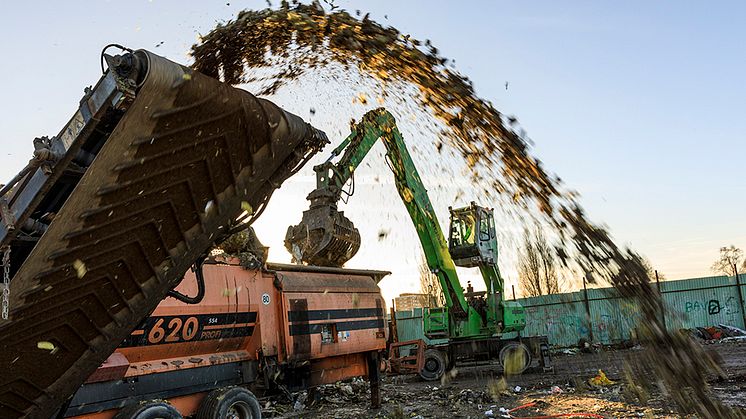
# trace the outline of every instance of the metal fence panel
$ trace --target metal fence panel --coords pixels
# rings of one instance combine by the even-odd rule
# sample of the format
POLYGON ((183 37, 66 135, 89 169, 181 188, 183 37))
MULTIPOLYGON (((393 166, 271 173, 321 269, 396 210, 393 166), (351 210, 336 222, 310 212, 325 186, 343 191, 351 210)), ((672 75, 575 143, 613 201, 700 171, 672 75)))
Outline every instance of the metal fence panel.
POLYGON ((569 346, 576 345, 581 337, 587 336, 588 326, 587 317, 580 292, 564 294, 561 299, 559 295, 527 298, 518 300, 525 308, 526 312, 527 326, 521 334, 525 336, 547 336, 551 344, 558 346, 569 346))
MULTIPOLYGON (((621 298, 613 287, 588 289, 587 294, 582 290, 568 293, 516 299, 526 310, 527 324, 521 336, 547 336, 551 345, 555 347, 575 346, 583 338, 606 344, 620 343, 637 337, 640 311, 636 301, 621 298)), ((665 307, 665 320, 667 329, 674 330, 685 328, 704 327, 722 324, 746 329, 744 324, 743 307, 734 276, 717 276, 660 282, 660 290, 665 307)), ((396 313, 399 341, 424 338, 422 326, 422 309, 396 313)), ((746 297, 746 273, 739 275, 742 295, 746 297)), ((658 292, 658 284, 652 284, 652 292, 658 292)))
POLYGON ((427 345, 433 345, 447 342, 447 339, 437 339, 433 340, 429 339, 424 336, 422 308, 413 308, 412 310, 404 311, 397 311, 395 314, 396 318, 397 336, 399 342, 419 339, 423 339, 427 345))
POLYGON ((685 281, 670 281, 674 282, 689 282, 684 284, 672 284, 668 286, 668 290, 663 292, 663 297, 667 310, 667 329, 675 329, 701 327, 723 324, 744 328, 742 312, 739 300, 738 291, 734 277, 714 277, 704 280, 700 279, 685 281))
POLYGON ((618 343, 629 340, 637 335, 635 331, 639 316, 639 310, 636 304, 632 301, 618 297, 613 298, 599 299, 589 301, 590 311, 590 322, 593 333, 593 341, 605 344, 611 344, 618 343))

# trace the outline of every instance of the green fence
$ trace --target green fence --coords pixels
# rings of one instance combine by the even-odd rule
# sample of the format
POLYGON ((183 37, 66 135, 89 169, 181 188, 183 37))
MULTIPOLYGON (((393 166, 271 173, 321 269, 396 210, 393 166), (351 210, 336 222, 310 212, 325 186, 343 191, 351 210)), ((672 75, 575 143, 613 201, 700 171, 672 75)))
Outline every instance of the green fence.
POLYGON ((447 342, 447 339, 429 339, 424 336, 423 321, 422 308, 415 308, 410 311, 397 311, 396 313, 397 335, 398 341, 402 342, 411 340, 422 339, 424 340, 426 344, 431 345, 447 342))
MULTIPOLYGON (((640 311, 633 300, 621 298, 614 288, 597 288, 568 293, 517 299, 526 308, 527 326, 521 335, 528 336, 546 335, 553 347, 575 346, 581 338, 607 344, 623 342, 633 337, 639 320, 640 311)), ((666 309, 661 316, 669 330, 710 326, 722 324, 745 329, 742 296, 746 296, 746 275, 741 274, 738 282, 735 276, 725 276, 663 281, 652 286, 653 292, 660 292, 666 309), (740 283, 741 293, 740 297, 737 282, 740 283)), ((396 313, 399 340, 422 339, 422 319, 421 308, 410 311, 396 313)))

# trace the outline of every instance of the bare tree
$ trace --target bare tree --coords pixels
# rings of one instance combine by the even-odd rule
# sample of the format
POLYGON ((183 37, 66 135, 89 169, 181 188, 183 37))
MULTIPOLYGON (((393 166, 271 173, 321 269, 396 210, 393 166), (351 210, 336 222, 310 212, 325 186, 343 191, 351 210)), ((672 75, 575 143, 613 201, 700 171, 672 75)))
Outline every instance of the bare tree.
POLYGON ((742 250, 732 245, 726 247, 721 247, 719 259, 715 261, 711 267, 711 270, 715 273, 723 274, 728 276, 735 275, 736 271, 735 267, 741 263, 741 270, 746 272, 746 261, 744 261, 744 254, 742 250))
POLYGON ((421 255, 418 265, 421 294, 423 294, 425 301, 422 301, 422 305, 426 307, 441 307, 445 305, 444 297, 439 279, 435 274, 431 272, 424 256, 425 255, 421 255))
POLYGON ((527 229, 524 233, 524 247, 521 252, 518 269, 518 277, 519 288, 524 296, 539 296, 545 293, 542 286, 541 275, 541 263, 539 255, 534 246, 530 234, 527 229))
POLYGON ((560 293, 561 287, 559 277, 559 262, 554 249, 548 242, 541 228, 537 226, 533 233, 527 229, 524 232, 524 246, 520 255, 518 266, 519 286, 524 296, 536 296, 560 293))

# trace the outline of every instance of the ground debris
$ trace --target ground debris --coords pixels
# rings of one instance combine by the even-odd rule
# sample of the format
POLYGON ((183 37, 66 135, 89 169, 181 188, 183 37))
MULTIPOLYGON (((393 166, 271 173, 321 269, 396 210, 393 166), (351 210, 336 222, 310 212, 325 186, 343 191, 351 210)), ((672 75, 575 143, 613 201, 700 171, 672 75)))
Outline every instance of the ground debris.
POLYGON ((705 343, 722 342, 731 342, 746 341, 746 331, 737 327, 722 324, 716 325, 718 326, 699 327, 688 329, 681 329, 681 333, 686 334, 692 337, 707 342, 705 343))
MULTIPOLYGON (((369 383, 360 379, 326 385, 312 391, 296 393, 290 403, 287 399, 264 403, 266 417, 296 418, 300 417, 349 418, 467 418, 504 417, 507 411, 531 404, 510 414, 515 417, 580 414, 595 415, 586 417, 624 418, 631 417, 656 418, 677 418, 692 417, 677 412, 670 402, 670 398, 654 381, 655 376, 642 382, 633 376, 632 369, 637 368, 643 352, 631 349, 566 356, 551 375, 535 371, 503 379, 499 366, 464 367, 463 372, 444 386, 421 381, 415 376, 384 376, 382 388, 382 409, 369 410, 369 383), (614 385, 594 386, 588 383, 588 378, 598 374, 598 366, 602 368, 614 385), (303 406, 301 410, 293 409, 299 399, 303 406), (522 387, 522 392, 517 394, 512 391, 518 385, 522 387)), ((725 379, 713 374, 708 381, 718 399, 735 409, 746 407, 746 344, 712 344, 709 349, 717 352, 722 359, 725 379)))
POLYGON ((609 386, 614 384, 616 383, 608 379, 606 375, 603 371, 599 369, 597 375, 589 380, 589 382, 591 385, 599 387, 604 386, 609 386))

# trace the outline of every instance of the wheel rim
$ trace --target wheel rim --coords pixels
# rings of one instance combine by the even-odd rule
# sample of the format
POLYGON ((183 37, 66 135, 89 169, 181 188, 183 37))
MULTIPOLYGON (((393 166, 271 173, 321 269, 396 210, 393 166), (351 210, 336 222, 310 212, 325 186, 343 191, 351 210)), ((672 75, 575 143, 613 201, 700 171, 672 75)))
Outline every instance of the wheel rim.
POLYGON ((226 413, 226 419, 253 419, 253 416, 249 407, 244 401, 239 401, 232 404, 228 409, 226 413))
POLYGON ((425 364, 425 369, 429 371, 430 372, 437 372, 438 370, 438 361, 432 358, 429 358, 425 364))
POLYGON ((438 360, 434 358, 428 358, 425 364, 425 369, 429 372, 436 373, 439 369, 439 364, 440 364, 438 360))
POLYGON ((504 369, 507 374, 520 374, 527 368, 530 361, 530 354, 527 349, 522 345, 512 345, 505 348, 501 352, 501 363, 504 369))

